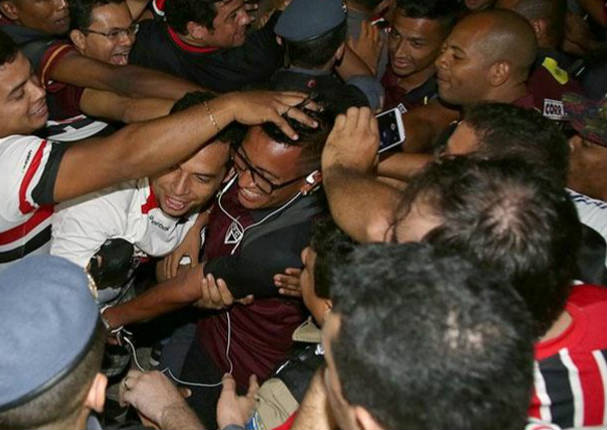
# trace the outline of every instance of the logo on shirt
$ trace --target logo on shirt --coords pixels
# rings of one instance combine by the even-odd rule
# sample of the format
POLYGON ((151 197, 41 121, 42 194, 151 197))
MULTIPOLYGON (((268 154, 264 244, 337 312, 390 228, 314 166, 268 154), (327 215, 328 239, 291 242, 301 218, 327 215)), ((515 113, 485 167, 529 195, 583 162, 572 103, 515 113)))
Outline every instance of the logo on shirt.
POLYGON ((233 221, 227 231, 225 236, 224 243, 230 245, 237 244, 241 241, 243 236, 244 230, 241 224, 235 221, 233 221))
POLYGON ((563 120, 565 117, 564 105, 560 100, 544 99, 543 112, 543 116, 549 119, 554 120, 563 120))

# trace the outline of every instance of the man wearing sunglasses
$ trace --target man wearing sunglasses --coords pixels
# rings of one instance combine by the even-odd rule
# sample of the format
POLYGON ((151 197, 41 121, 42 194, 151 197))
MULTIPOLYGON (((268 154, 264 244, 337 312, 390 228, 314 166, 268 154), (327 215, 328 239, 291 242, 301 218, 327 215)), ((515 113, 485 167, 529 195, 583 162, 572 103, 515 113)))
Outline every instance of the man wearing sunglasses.
MULTIPOLYGON (((335 115, 326 108, 321 114, 313 114, 319 125, 315 130, 292 123, 299 136, 299 141, 292 141, 269 124, 250 127, 242 143, 232 154, 235 176, 221 192, 210 214, 206 234, 203 264, 157 286, 128 303, 105 310, 104 317, 112 327, 146 319, 194 302, 200 307, 218 310, 232 304, 225 312, 207 312, 199 321, 195 338, 186 357, 180 379, 205 384, 213 384, 221 380, 222 375, 231 370, 240 390, 246 391, 250 375, 255 374, 263 381, 269 376, 276 365, 285 359, 292 345, 291 333, 305 318, 301 302, 279 296, 272 277, 290 267, 300 267, 300 252, 308 245, 312 220, 324 211, 319 196, 311 191, 319 185, 320 177, 318 171, 322 149, 335 115), (256 299, 246 307, 236 301, 251 294, 256 299)), ((219 388, 193 388, 190 403, 202 419, 206 429, 215 426, 215 409, 219 388)))

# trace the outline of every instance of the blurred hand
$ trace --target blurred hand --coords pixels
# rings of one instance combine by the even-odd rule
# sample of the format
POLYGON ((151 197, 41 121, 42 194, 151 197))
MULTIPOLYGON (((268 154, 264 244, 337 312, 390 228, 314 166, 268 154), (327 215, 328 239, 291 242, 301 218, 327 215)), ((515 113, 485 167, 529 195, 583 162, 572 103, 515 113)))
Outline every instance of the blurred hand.
POLYGON ((279 293, 286 296, 298 297, 302 297, 301 291, 301 287, 299 281, 299 277, 302 271, 301 269, 297 268, 288 268, 281 274, 276 274, 273 278, 275 286, 279 288, 279 293))
POLYGON ((361 108, 350 107, 345 114, 338 115, 333 128, 327 139, 322 155, 322 172, 331 167, 338 166, 366 171, 371 170, 378 160, 377 153, 380 140, 377 120, 369 108, 365 107, 361 108))
POLYGON ((259 384, 255 375, 251 375, 249 381, 249 387, 246 396, 238 396, 236 393, 236 383, 233 377, 226 373, 223 378, 223 388, 217 404, 217 420, 218 428, 222 429, 232 424, 244 427, 250 416, 255 405, 255 397, 259 389, 259 384))
POLYGON ((227 285, 223 279, 218 279, 216 280, 212 274, 208 274, 200 281, 201 296, 194 304, 194 306, 205 309, 213 309, 217 310, 226 308, 232 306, 235 302, 240 304, 247 305, 253 302, 253 296, 249 295, 241 299, 235 300, 227 285))

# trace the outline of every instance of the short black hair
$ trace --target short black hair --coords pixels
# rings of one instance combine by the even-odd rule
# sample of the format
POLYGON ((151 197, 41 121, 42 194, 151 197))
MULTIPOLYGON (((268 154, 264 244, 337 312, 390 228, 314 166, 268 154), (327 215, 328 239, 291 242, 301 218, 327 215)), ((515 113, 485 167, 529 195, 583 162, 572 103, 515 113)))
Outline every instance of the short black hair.
POLYGON ((68 4, 69 8, 71 29, 87 30, 91 24, 93 8, 110 4, 118 4, 125 3, 125 0, 69 0, 68 4))
POLYGON ((332 29, 312 39, 301 41, 293 41, 283 38, 285 49, 289 64, 297 67, 314 69, 324 65, 330 61, 337 51, 340 46, 345 42, 347 29, 346 19, 344 21, 332 29))
POLYGON ((0 29, 0 66, 1 66, 7 63, 12 63, 15 59, 18 53, 18 47, 11 37, 10 37, 0 29))
MULTIPOLYGON (((185 94, 182 98, 176 101, 170 112, 172 114, 186 109, 193 106, 207 102, 217 97, 214 93, 207 91, 194 91, 185 94)), ((231 145, 236 145, 241 142, 246 132, 246 128, 242 125, 236 122, 232 122, 232 123, 220 131, 213 139, 228 143, 231 145)))
POLYGON ((336 116, 341 112, 342 107, 340 102, 331 100, 321 95, 313 98, 317 103, 323 106, 323 111, 316 111, 310 110, 300 107, 307 115, 317 121, 318 125, 316 128, 309 127, 287 116, 284 117, 298 135, 300 139, 293 140, 282 132, 274 123, 267 122, 262 125, 263 131, 273 140, 288 145, 302 147, 301 159, 302 163, 306 170, 320 169, 320 158, 327 138, 333 127, 336 116))
POLYGON ((540 172, 550 179, 564 187, 566 185, 569 159, 569 148, 566 137, 557 123, 542 116, 539 112, 503 103, 479 103, 464 108, 463 121, 473 129, 479 141, 479 148, 471 156, 489 159, 497 159, 518 157, 533 165, 536 172, 540 172))
POLYGON ((456 0, 397 0, 396 5, 396 12, 411 18, 435 20, 439 20, 444 31, 447 33, 453 28, 462 9, 461 4, 456 0))
POLYGON ((187 23, 191 21, 209 29, 213 30, 213 21, 217 15, 217 8, 216 4, 221 1, 205 0, 171 0, 166 2, 165 9, 165 14, 168 25, 180 34, 187 34, 187 23))
POLYGON ((423 204, 425 209, 442 220, 441 225, 426 233, 425 240, 464 254, 481 265, 500 274, 504 281, 512 283, 527 304, 535 323, 535 336, 540 337, 548 330, 564 309, 576 271, 576 256, 582 229, 575 208, 563 187, 534 172, 535 166, 527 164, 523 159, 479 160, 461 156, 430 164, 420 175, 413 178, 405 191, 399 217, 407 213, 414 201, 423 204))
POLYGON ((337 267, 332 289, 333 311, 340 316, 340 327, 331 347, 344 398, 351 404, 363 406, 384 428, 449 429, 489 429, 522 428, 525 424, 533 380, 532 376, 533 346, 529 316, 524 304, 508 282, 455 254, 449 254, 423 243, 371 244, 357 246, 349 261, 337 267))
POLYGON ((346 260, 352 251, 354 246, 353 240, 342 231, 335 223, 331 217, 324 217, 316 220, 313 225, 310 242, 310 246, 317 255, 314 266, 314 278, 315 292, 317 296, 326 299, 330 298, 331 287, 333 272, 337 264, 346 260))
POLYGON ((26 403, 0 413, 0 427, 14 429, 46 428, 54 425, 59 428, 69 428, 74 425, 74 421, 83 406, 87 392, 96 374, 100 371, 107 334, 105 328, 99 319, 91 340, 90 348, 79 363, 66 375, 45 391, 26 403))

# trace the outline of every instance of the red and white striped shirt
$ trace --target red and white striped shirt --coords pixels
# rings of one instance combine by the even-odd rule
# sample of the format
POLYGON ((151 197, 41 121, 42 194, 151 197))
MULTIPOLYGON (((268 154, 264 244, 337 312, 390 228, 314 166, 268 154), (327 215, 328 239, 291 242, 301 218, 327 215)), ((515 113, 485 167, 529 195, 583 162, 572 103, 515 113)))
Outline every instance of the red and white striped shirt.
POLYGON ((53 190, 59 164, 66 147, 62 144, 53 143, 34 136, 11 135, 0 139, 0 271, 5 269, 11 263, 31 253, 48 253, 51 234, 51 216, 53 212, 53 190))
POLYGON ((535 386, 529 415, 544 421, 557 423, 561 428, 607 425, 607 288, 588 285, 579 285, 574 287, 567 303, 566 310, 572 318, 570 326, 558 337, 536 344, 534 370, 535 386))

